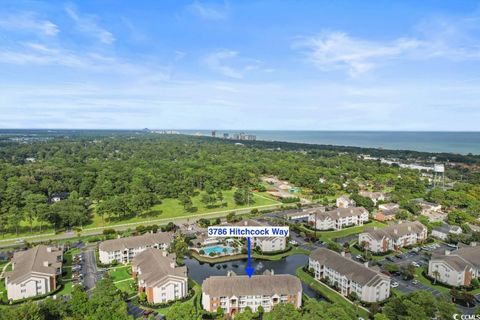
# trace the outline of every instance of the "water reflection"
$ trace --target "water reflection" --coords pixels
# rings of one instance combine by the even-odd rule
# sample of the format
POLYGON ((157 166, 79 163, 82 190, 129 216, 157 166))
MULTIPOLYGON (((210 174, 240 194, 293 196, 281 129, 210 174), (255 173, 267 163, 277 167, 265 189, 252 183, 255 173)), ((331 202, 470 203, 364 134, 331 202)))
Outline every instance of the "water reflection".
MULTIPOLYGON (((226 275, 228 270, 232 270, 237 274, 242 275, 246 274, 245 269, 247 265, 247 259, 242 259, 226 262, 216 264, 202 263, 194 259, 185 258, 185 263, 188 268, 188 276, 200 284, 207 278, 214 275, 226 275)), ((255 260, 252 261, 252 265, 255 270, 255 274, 262 274, 266 269, 271 270, 273 269, 276 274, 290 274, 295 275, 295 271, 298 267, 303 266, 308 263, 308 255, 298 254, 296 255, 292 255, 277 261, 255 260)), ((310 297, 319 298, 317 293, 302 282, 303 292, 310 297)))

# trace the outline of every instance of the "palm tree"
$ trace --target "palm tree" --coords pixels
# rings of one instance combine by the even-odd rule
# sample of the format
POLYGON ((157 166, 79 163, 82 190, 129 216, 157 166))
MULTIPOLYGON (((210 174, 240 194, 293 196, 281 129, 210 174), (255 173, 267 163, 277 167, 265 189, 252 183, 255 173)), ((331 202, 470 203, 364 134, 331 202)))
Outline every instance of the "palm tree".
POLYGON ((470 307, 470 305, 475 305, 476 300, 475 296, 469 293, 465 290, 462 290, 461 295, 462 300, 467 304, 467 307, 470 307))
POLYGON ((440 278, 440 273, 436 270, 432 272, 433 275, 435 280, 434 283, 435 284, 437 283, 439 276, 440 278))

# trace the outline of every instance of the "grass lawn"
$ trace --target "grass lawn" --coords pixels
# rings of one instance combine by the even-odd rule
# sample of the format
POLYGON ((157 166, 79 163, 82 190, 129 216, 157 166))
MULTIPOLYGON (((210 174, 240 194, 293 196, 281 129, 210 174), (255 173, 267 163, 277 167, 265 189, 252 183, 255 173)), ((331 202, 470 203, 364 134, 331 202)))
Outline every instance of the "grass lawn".
MULTIPOLYGON (((253 193, 253 202, 249 205, 236 205, 233 198, 234 190, 223 191, 224 201, 227 205, 213 208, 208 208, 200 201, 202 194, 192 198, 193 206, 199 209, 195 212, 186 212, 177 199, 164 199, 161 204, 156 205, 152 207, 152 212, 148 214, 122 219, 115 218, 102 220, 102 218, 94 213, 91 223, 83 226, 84 231, 88 231, 89 229, 106 227, 132 223, 147 223, 151 221, 160 220, 159 224, 166 224, 169 219, 187 217, 192 216, 192 218, 211 213, 218 213, 218 216, 225 216, 228 212, 237 210, 246 209, 273 207, 282 205, 280 202, 274 199, 266 192, 262 193, 257 192, 253 193)), ((18 234, 14 233, 5 233, 0 236, 0 241, 5 240, 25 237, 28 242, 28 237, 45 235, 45 237, 53 235, 53 228, 43 224, 41 233, 39 223, 33 222, 33 230, 31 233, 28 223, 23 220, 18 234)), ((91 208, 95 211, 94 207, 91 208)))
POLYGON ((450 294, 450 289, 442 286, 440 285, 434 285, 430 280, 423 276, 422 271, 425 269, 421 268, 416 268, 415 273, 415 279, 419 281, 421 283, 431 288, 435 289, 443 294, 451 295, 450 294))
POLYGON ((133 296, 138 293, 135 286, 135 279, 133 279, 131 273, 130 274, 131 266, 129 265, 123 265, 119 266, 113 267, 109 270, 109 274, 113 281, 116 287, 120 290, 127 293, 129 297, 133 296))
POLYGON ((133 278, 131 277, 133 276, 129 273, 131 266, 127 265, 125 266, 121 266, 113 267, 113 268, 109 270, 109 274, 114 282, 120 281, 133 278))
POLYGON ((363 232, 367 228, 375 227, 382 228, 386 227, 387 225, 381 222, 377 221, 373 221, 369 223, 362 226, 359 226, 351 227, 341 230, 337 231, 333 231, 317 232, 317 236, 322 239, 328 240, 332 240, 338 238, 340 238, 363 232))
POLYGON ((7 293, 5 285, 5 282, 3 278, 1 279, 0 280, 0 301, 7 301, 7 293))
MULTIPOLYGON (((192 216, 212 212, 232 210, 240 209, 250 207, 259 207, 280 204, 280 202, 272 199, 265 193, 253 193, 254 202, 249 205, 245 205, 239 206, 235 204, 233 197, 234 192, 233 190, 223 191, 225 205, 213 208, 207 208, 200 200, 203 193, 199 194, 198 196, 192 197, 193 206, 198 208, 198 211, 192 213, 186 211, 177 199, 164 199, 161 204, 153 205, 151 214, 133 217, 128 219, 112 219, 109 221, 105 220, 105 225, 112 226, 120 224, 140 222, 158 219, 175 218, 192 216)), ((92 223, 84 227, 85 229, 105 226, 100 216, 94 215, 92 223)))
POLYGON ((62 281, 63 286, 62 290, 59 291, 57 295, 67 295, 71 294, 73 288, 72 285, 72 266, 73 256, 78 254, 81 253, 81 250, 77 248, 73 248, 64 253, 63 273, 61 281, 62 281))
POLYGON ((131 297, 137 294, 137 292, 135 286, 135 282, 133 278, 130 278, 114 284, 120 290, 127 293, 128 297, 131 297))
POLYGON ((365 310, 359 307, 357 312, 357 307, 349 302, 338 293, 327 286, 316 280, 303 270, 301 266, 296 270, 296 274, 300 279, 300 280, 308 285, 329 301, 334 304, 342 306, 347 309, 349 309, 356 313, 365 319, 369 319, 369 313, 365 310))

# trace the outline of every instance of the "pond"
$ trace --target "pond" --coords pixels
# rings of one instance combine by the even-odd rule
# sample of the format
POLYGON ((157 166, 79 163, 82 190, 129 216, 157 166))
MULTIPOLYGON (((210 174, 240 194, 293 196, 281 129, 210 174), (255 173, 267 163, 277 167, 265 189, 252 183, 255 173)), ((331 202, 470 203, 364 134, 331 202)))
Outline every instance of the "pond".
MULTIPOLYGON (((230 269, 239 275, 246 275, 245 269, 247 264, 247 259, 242 259, 214 264, 204 263, 198 261, 192 258, 186 258, 185 263, 188 269, 188 276, 200 284, 208 277, 216 275, 226 275, 230 269)), ((274 270, 275 274, 288 274, 295 275, 295 270, 299 267, 303 266, 308 263, 308 255, 297 254, 275 261, 258 260, 254 259, 252 261, 252 265, 255 270, 254 274, 261 274, 266 270, 274 270)), ((318 299, 322 298, 312 289, 307 285, 302 282, 303 291, 307 296, 318 299)))

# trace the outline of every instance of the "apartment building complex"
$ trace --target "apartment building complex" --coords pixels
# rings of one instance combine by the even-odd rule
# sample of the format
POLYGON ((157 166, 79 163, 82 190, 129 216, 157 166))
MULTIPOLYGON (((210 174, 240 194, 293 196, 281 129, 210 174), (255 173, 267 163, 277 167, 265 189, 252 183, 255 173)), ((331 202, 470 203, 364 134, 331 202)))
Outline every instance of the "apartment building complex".
POLYGON ((310 212, 308 219, 309 224, 314 227, 318 230, 341 230, 346 227, 360 225, 362 225, 369 220, 369 212, 365 208, 361 207, 350 207, 346 208, 337 208, 333 210, 327 211, 314 211, 310 212))
POLYGON ((447 251, 443 254, 434 254, 430 260, 429 263, 428 273, 430 277, 434 278, 438 281, 455 287, 462 286, 470 286, 472 279, 480 277, 480 247, 476 246, 471 246, 469 247, 464 247, 452 252, 447 251))
POLYGON ((12 261, 13 270, 6 273, 5 279, 5 283, 7 291, 7 296, 9 300, 18 300, 47 294, 57 289, 57 277, 62 275, 63 249, 44 245, 40 245, 25 251, 15 252, 12 261))
POLYGON ((239 312, 243 312, 247 306, 255 313, 260 305, 266 312, 270 311, 272 307, 279 303, 291 303, 297 308, 301 308, 302 294, 302 287, 301 282, 296 276, 281 274, 276 276, 273 271, 267 271, 262 275, 255 275, 250 278, 244 275, 240 276, 236 275, 233 271, 229 271, 226 276, 212 276, 206 279, 202 285, 202 304, 204 309, 210 312, 215 312, 220 306, 226 315, 232 316, 239 312))
POLYGON ((407 246, 411 246, 424 241, 427 239, 427 229, 424 225, 417 221, 412 222, 407 222, 391 225, 382 229, 376 229, 370 230, 363 233, 359 234, 359 240, 358 241, 359 245, 364 246, 366 249, 376 253, 386 252, 400 249, 407 246))
POLYGON ((345 195, 341 196, 336 199, 336 206, 339 208, 344 208, 353 207, 356 205, 355 201, 349 198, 349 196, 345 195))
POLYGON ((166 251, 153 248, 148 248, 134 257, 132 263, 132 276, 137 279, 139 292, 145 292, 149 303, 157 304, 179 299, 184 298, 188 293, 188 285, 187 268, 184 266, 180 267, 176 265, 176 261, 175 256, 167 253, 166 251))
POLYGON ((104 241, 99 246, 99 258, 101 263, 105 264, 109 264, 115 261, 119 263, 130 263, 136 255, 149 248, 152 248, 166 250, 168 249, 173 239, 173 233, 167 232, 159 232, 157 233, 148 233, 138 236, 127 237, 104 241))
MULTIPOLYGON (((251 243, 254 248, 257 247, 263 252, 269 252, 282 251, 286 249, 287 243, 287 237, 251 237, 251 243)), ((264 221, 261 221, 250 219, 246 220, 242 220, 234 225, 241 226, 269 226, 268 222, 264 221)))
POLYGON ((383 274, 345 257, 344 254, 340 254, 325 248, 319 248, 311 253, 309 257, 309 268, 313 269, 315 280, 326 280, 329 285, 337 287, 340 293, 344 296, 348 296, 353 293, 362 301, 372 303, 382 301, 389 297, 390 293, 390 278, 383 274))

